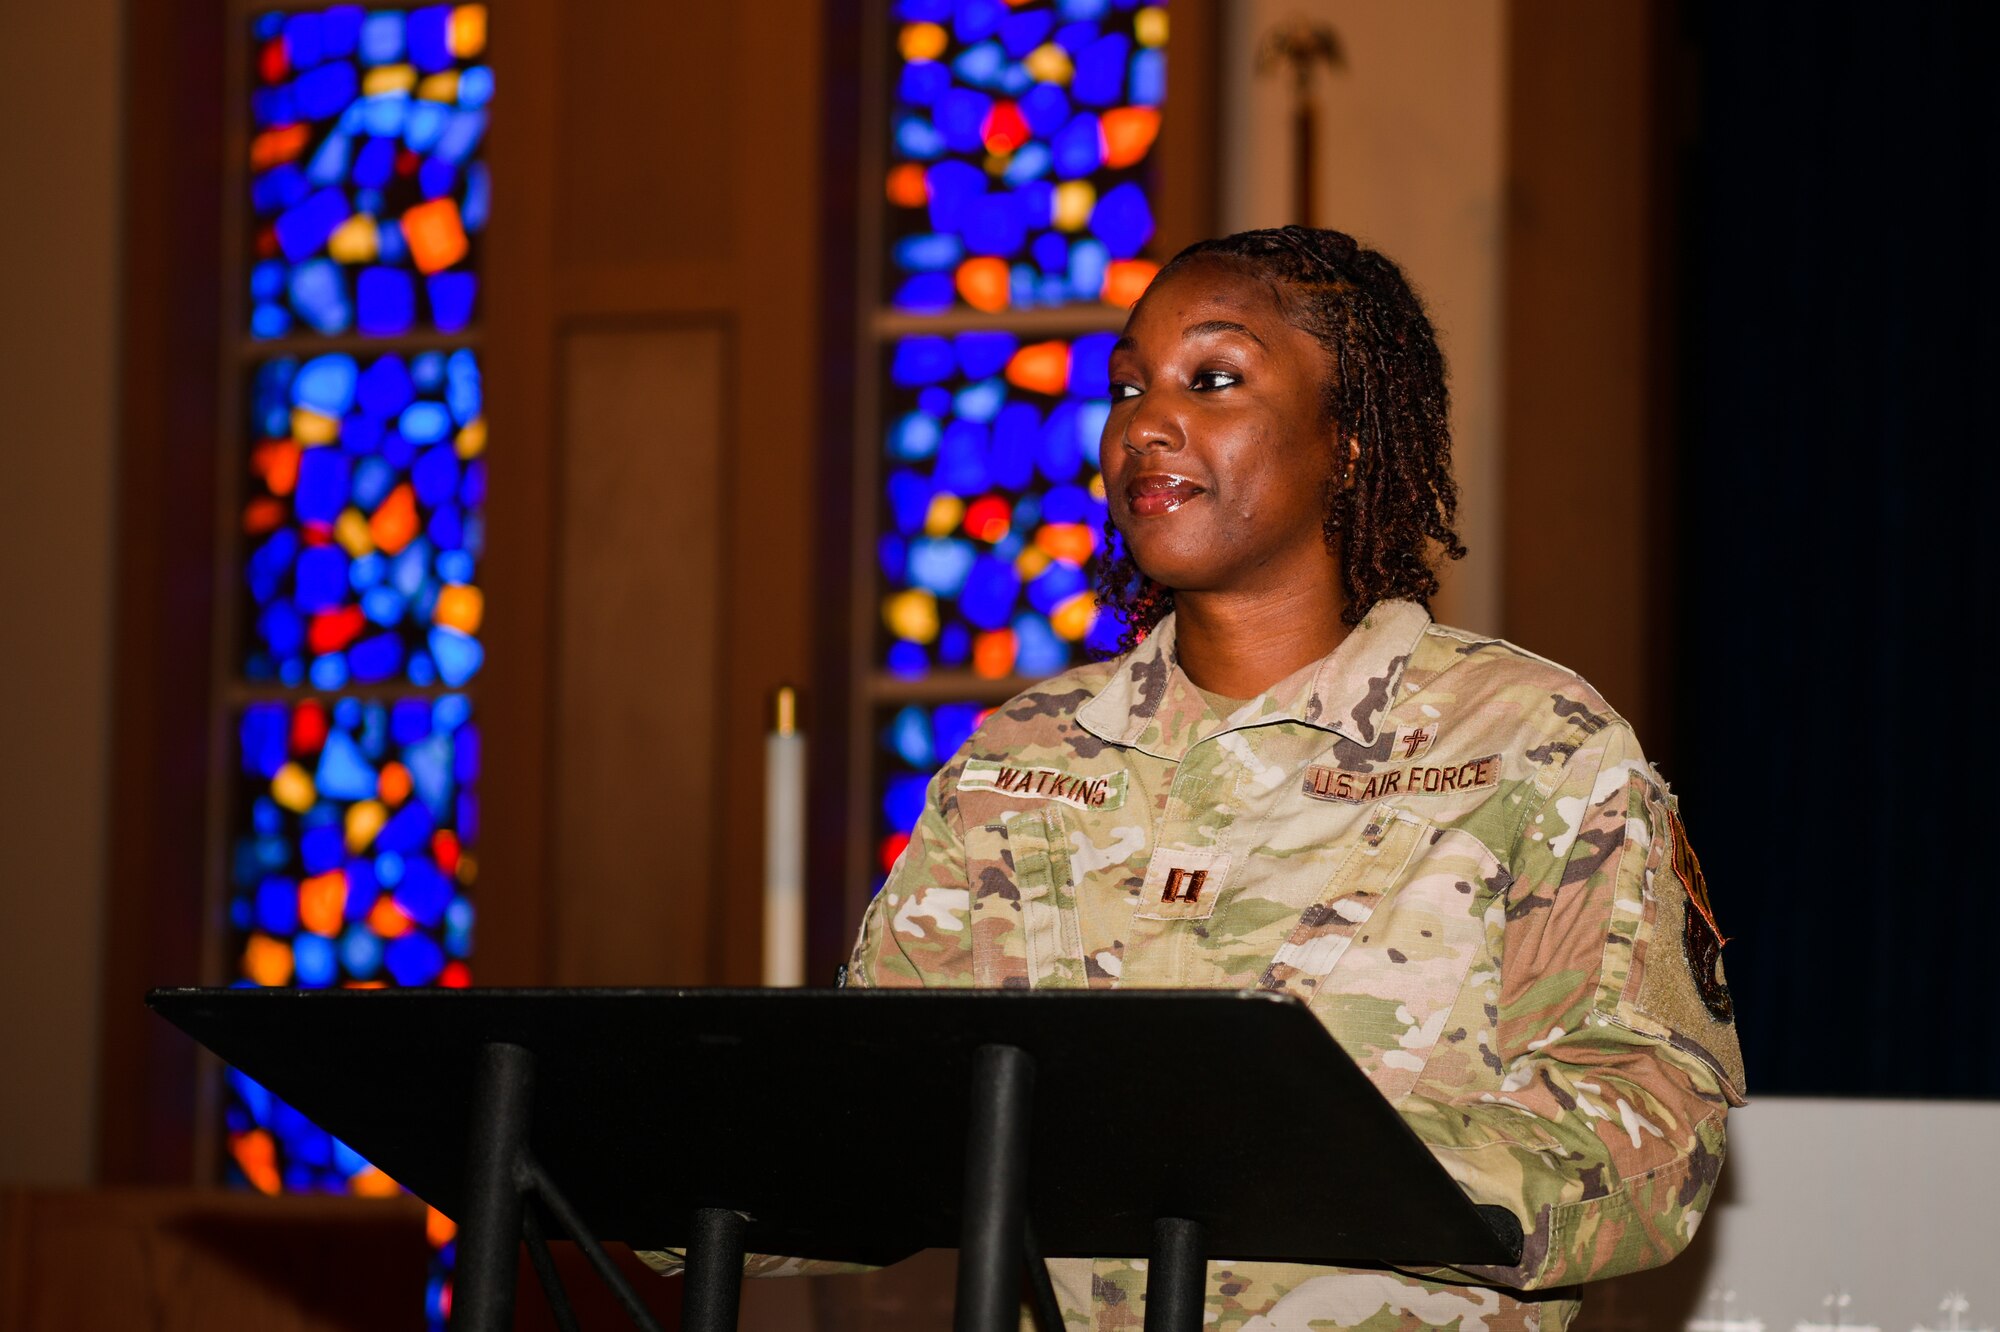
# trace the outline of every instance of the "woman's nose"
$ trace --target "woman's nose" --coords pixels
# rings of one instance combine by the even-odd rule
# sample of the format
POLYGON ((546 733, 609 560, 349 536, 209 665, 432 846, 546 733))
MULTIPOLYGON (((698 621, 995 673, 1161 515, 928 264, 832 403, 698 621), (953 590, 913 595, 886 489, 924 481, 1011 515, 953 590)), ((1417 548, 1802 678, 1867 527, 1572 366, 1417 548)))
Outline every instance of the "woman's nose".
POLYGON ((1162 451, 1177 451, 1184 441, 1177 422, 1161 407, 1150 403, 1148 396, 1142 396, 1135 411, 1127 420, 1123 440, 1124 447, 1135 453, 1162 451))

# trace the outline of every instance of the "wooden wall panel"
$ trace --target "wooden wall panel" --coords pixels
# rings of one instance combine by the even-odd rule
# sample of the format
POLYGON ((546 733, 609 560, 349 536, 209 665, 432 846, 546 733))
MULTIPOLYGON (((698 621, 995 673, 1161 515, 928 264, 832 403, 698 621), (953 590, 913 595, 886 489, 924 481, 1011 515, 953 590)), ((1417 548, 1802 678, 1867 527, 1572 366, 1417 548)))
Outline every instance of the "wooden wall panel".
POLYGON ((1580 672, 1634 724, 1653 758, 1665 757, 1671 610, 1662 581, 1674 558, 1661 500, 1670 474, 1662 366, 1668 344, 1659 259, 1674 223, 1660 171, 1659 66, 1672 46, 1662 40, 1664 0, 1608 6, 1584 0, 1538 0, 1509 5, 1507 292, 1504 322, 1504 630, 1507 636, 1580 672))
POLYGON ((729 205, 739 157, 732 142, 737 89, 756 80, 736 62, 732 46, 739 29, 755 29, 769 39, 766 25, 741 22, 753 11, 733 6, 623 3, 566 6, 562 14, 560 99, 563 148, 558 171, 557 263, 625 264, 683 260, 712 261, 729 255, 738 227, 729 205))
POLYGON ((727 362, 725 333, 712 327, 580 329, 564 338, 553 797, 554 855, 550 882, 556 925, 554 981, 561 984, 699 984, 708 978, 717 871, 717 697, 724 665, 719 618, 728 512, 723 400, 727 362))
POLYGON ((72 1332, 79 1329, 148 1329, 152 1332, 208 1332, 213 1329, 257 1329, 261 1332, 370 1332, 378 1328, 416 1326, 427 1270, 423 1207, 413 1199, 279 1198, 201 1190, 107 1190, 96 1192, 20 1192, 0 1195, 0 1332, 72 1332))

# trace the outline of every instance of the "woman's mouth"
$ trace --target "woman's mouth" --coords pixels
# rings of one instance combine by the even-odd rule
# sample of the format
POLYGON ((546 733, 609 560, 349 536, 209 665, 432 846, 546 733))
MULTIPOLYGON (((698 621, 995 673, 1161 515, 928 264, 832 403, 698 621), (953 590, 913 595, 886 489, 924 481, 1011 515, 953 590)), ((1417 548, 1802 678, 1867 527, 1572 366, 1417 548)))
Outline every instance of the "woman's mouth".
POLYGON ((1129 510, 1134 516, 1154 516, 1171 513, 1205 492, 1204 488, 1184 476, 1168 473, 1145 473, 1132 478, 1124 488, 1129 510))

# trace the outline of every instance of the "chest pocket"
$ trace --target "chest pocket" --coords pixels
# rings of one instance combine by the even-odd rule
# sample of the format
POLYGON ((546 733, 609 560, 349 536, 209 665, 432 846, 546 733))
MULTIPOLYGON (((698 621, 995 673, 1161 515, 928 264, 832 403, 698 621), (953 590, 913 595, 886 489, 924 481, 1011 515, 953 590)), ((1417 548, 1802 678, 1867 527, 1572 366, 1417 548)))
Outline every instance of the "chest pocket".
POLYGON ((1385 1095, 1394 1100, 1413 1088, 1441 1040, 1476 961, 1487 954, 1487 910, 1495 908, 1501 876, 1497 860, 1476 837, 1455 828, 1432 829, 1429 821, 1408 811, 1381 806, 1316 903, 1306 909, 1264 976, 1263 986, 1307 999, 1321 1022, 1385 1095))
POLYGON ((1085 969, 1066 819, 1061 806, 1054 804, 1005 813, 968 831, 974 986, 1009 988, 1085 985, 1085 969))

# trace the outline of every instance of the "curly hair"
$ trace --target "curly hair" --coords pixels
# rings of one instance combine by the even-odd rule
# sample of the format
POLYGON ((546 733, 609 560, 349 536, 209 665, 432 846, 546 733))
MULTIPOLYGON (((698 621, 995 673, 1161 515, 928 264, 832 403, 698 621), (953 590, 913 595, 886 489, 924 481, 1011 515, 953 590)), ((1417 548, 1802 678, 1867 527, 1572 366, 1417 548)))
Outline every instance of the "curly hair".
MULTIPOLYGON (((1351 627, 1382 599, 1407 598, 1427 605, 1439 587, 1438 562, 1466 554, 1454 527, 1458 492, 1451 474, 1446 366, 1424 307, 1395 262, 1341 232, 1289 226, 1199 242, 1178 253, 1155 278, 1155 286, 1188 263, 1220 261, 1238 266, 1270 285, 1287 320, 1316 339, 1330 355, 1334 370, 1323 391, 1329 446, 1323 525, 1326 544, 1338 563, 1346 602, 1342 620, 1351 627), (1360 447, 1350 484, 1335 463, 1350 438, 1360 447)), ((1118 651, 1131 650, 1174 608, 1174 592, 1141 572, 1109 517, 1091 570, 1100 606, 1125 622, 1118 651)))

